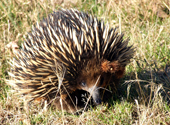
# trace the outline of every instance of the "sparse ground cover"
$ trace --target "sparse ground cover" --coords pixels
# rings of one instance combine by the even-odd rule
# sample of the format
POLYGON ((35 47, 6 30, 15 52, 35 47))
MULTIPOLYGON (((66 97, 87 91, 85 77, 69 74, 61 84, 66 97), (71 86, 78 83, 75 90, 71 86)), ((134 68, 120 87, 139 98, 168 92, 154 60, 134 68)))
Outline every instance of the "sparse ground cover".
POLYGON ((134 1, 130 0, 83 0, 82 1, 78 0, 75 2, 71 1, 45 0, 38 0, 34 1, 28 0, 7 0, 5 1, 1 0, 0 3, 0 124, 103 124, 135 124, 139 125, 152 124, 170 125, 170 54, 170 2, 167 0, 153 0, 149 1, 145 0, 138 0, 134 1), (76 8, 79 10, 85 11, 94 15, 106 22, 108 21, 111 27, 118 27, 119 32, 123 32, 126 38, 130 37, 130 44, 136 46, 136 52, 134 58, 127 67, 125 76, 122 80, 115 100, 111 100, 107 103, 112 106, 103 105, 78 115, 79 116, 60 112, 52 109, 47 110, 39 105, 24 108, 24 101, 19 99, 19 96, 14 95, 10 90, 12 89, 5 84, 5 79, 10 79, 7 72, 11 70, 7 62, 14 56, 11 50, 7 45, 11 42, 16 42, 19 46, 24 40, 24 36, 31 30, 31 26, 45 17, 53 11, 61 7, 64 8, 76 8))

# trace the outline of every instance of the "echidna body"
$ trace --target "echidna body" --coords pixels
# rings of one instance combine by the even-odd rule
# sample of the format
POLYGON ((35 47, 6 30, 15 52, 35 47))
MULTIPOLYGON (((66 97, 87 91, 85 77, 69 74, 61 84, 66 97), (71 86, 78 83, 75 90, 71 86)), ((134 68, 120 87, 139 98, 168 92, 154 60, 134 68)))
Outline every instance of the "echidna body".
POLYGON ((123 34, 118 34, 114 28, 109 29, 109 25, 104 25, 104 22, 99 20, 95 17, 86 13, 73 9, 68 10, 62 9, 51 14, 45 19, 35 26, 33 28, 31 33, 29 33, 28 37, 22 45, 22 49, 19 50, 12 64, 12 70, 10 75, 14 78, 8 83, 18 89, 20 93, 24 94, 30 100, 34 99, 41 98, 48 100, 54 99, 58 97, 67 103, 68 107, 64 107, 65 110, 70 111, 76 111, 72 104, 75 100, 72 102, 67 98, 71 97, 68 95, 71 94, 78 90, 84 90, 91 93, 93 99, 96 104, 101 104, 101 99, 99 89, 103 87, 104 88, 112 83, 117 85, 119 80, 124 74, 125 67, 133 56, 134 50, 132 46, 128 46, 129 39, 123 40, 123 34), (71 109, 68 108, 70 105, 71 109))

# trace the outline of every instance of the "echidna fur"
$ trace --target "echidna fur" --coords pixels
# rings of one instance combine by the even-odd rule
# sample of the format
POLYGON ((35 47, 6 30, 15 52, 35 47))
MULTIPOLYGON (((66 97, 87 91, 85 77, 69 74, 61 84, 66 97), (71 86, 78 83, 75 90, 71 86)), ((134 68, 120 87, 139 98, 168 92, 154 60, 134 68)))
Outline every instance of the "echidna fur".
MULTIPOLYGON (((79 89, 82 90, 81 84, 85 84, 86 88, 91 87, 96 91, 101 87, 105 87, 111 83, 109 82, 116 82, 117 85, 119 80, 123 75, 125 66, 129 63, 134 54, 134 49, 132 46, 128 46, 129 39, 123 40, 123 34, 118 34, 114 28, 109 28, 108 24, 105 25, 104 22, 99 20, 95 17, 89 14, 79 11, 75 9, 61 9, 51 14, 45 19, 33 26, 32 30, 22 45, 22 49, 18 50, 16 56, 12 61, 12 70, 9 74, 14 78, 8 83, 12 86, 27 97, 28 100, 39 98, 44 98, 48 100, 59 97, 67 101, 68 95, 79 89), (94 88, 95 83, 98 88, 94 88), (98 83, 96 83, 98 79, 98 83)), ((83 89, 89 92, 92 90, 83 89)), ((94 98, 100 98, 95 96, 94 94, 94 98)), ((64 109, 68 110, 67 108, 64 109)))

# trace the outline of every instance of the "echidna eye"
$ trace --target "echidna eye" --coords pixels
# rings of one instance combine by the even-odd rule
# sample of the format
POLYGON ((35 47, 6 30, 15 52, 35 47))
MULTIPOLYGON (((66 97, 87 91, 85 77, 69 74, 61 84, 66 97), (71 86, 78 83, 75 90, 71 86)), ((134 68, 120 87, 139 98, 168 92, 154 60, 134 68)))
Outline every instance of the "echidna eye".
POLYGON ((82 81, 84 82, 81 82, 81 84, 84 88, 86 86, 86 82, 82 81))

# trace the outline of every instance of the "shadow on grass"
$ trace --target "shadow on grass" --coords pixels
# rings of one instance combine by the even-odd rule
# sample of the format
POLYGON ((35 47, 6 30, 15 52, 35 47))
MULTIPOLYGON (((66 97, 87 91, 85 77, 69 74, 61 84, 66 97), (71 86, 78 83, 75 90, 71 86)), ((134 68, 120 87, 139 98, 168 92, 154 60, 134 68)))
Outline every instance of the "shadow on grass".
POLYGON ((136 99, 140 102, 139 103, 147 104, 151 104, 156 95, 162 97, 163 101, 167 103, 168 104, 170 104, 170 68, 169 66, 165 66, 167 67, 163 70, 157 71, 151 71, 143 70, 139 72, 135 73, 131 73, 128 75, 124 75, 126 76, 122 79, 118 88, 118 99, 120 99, 122 98, 128 101, 129 102, 134 102, 135 98, 136 99))

